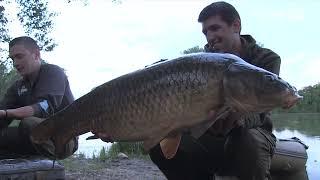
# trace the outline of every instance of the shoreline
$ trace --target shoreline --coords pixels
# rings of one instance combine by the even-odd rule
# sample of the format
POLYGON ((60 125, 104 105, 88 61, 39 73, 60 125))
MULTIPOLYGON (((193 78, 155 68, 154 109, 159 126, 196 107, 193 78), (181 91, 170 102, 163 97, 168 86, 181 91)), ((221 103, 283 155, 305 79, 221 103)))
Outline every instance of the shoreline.
POLYGON ((79 157, 71 157, 66 159, 58 162, 64 165, 65 169, 65 180, 86 180, 88 179, 103 180, 107 179, 118 180, 166 180, 166 178, 154 163, 150 160, 148 156, 138 155, 139 156, 132 155, 134 156, 126 157, 120 156, 109 158, 105 160, 94 159, 90 159, 79 157))

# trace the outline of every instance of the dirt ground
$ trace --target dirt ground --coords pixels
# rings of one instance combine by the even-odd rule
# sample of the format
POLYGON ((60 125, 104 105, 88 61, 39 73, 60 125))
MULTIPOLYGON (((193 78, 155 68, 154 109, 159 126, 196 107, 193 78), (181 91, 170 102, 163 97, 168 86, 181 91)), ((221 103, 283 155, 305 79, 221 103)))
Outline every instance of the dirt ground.
POLYGON ((78 169, 74 167, 70 168, 66 168, 65 173, 67 180, 127 180, 166 180, 166 179, 159 169, 149 160, 145 158, 116 158, 106 162, 93 165, 87 160, 75 160, 79 162, 72 162, 81 165, 78 169))

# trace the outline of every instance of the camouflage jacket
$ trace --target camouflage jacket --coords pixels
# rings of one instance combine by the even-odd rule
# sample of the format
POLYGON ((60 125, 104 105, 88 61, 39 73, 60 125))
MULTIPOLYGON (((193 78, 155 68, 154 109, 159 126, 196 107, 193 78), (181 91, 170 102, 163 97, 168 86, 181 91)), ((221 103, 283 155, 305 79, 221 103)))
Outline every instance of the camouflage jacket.
MULTIPOLYGON (((269 49, 265 48, 262 47, 257 44, 254 38, 253 38, 249 35, 241 35, 241 39, 243 54, 245 54, 240 57, 249 63, 279 75, 280 69, 281 60, 279 56, 275 53, 269 49)), ((251 128, 260 127, 269 131, 272 131, 273 126, 272 123, 270 116, 270 112, 266 112, 264 113, 251 115, 243 120, 242 123, 243 122, 242 126, 246 128, 251 128)), ((206 45, 204 49, 208 52, 213 52, 208 49, 208 45, 206 45)))

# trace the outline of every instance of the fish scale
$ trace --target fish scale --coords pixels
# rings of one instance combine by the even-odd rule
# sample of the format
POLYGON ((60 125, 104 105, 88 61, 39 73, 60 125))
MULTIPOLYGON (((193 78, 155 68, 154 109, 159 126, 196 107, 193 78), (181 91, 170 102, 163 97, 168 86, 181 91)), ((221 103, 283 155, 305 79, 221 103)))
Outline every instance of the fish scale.
POLYGON ((256 113, 267 111, 266 107, 271 109, 287 102, 289 98, 296 97, 296 91, 287 83, 274 74, 251 65, 239 58, 228 54, 202 53, 185 56, 154 64, 145 68, 119 77, 103 84, 78 99, 68 107, 52 116, 33 129, 31 137, 35 143, 41 143, 50 138, 54 139, 57 155, 63 149, 63 145, 74 137, 91 131, 109 136, 109 140, 120 141, 144 141, 145 150, 148 150, 165 138, 183 132, 189 131, 198 136, 203 133, 214 123, 215 119, 208 121, 207 116, 210 110, 216 111, 218 118, 221 109, 232 109, 237 112, 238 99, 243 99, 243 95, 233 90, 238 87, 232 87, 241 83, 246 86, 247 90, 254 93, 247 95, 250 104, 250 99, 255 99, 250 106, 255 108, 249 110, 256 113), (260 86, 268 84, 273 87, 271 91, 265 94, 259 94, 260 86), (268 82, 268 78, 263 79, 264 81, 257 83, 251 83, 259 80, 266 75, 274 77, 274 82, 268 82), (261 99, 268 99, 267 105, 257 100, 261 99), (235 72, 242 72, 237 77, 231 74, 235 72))
MULTIPOLYGON (((186 105, 190 104, 191 98, 191 94, 199 90, 196 89, 200 87, 198 81, 204 78, 196 79, 197 75, 203 75, 194 70, 194 68, 200 65, 190 61, 190 63, 186 65, 186 63, 181 63, 182 66, 174 66, 171 68, 164 68, 155 71, 151 71, 150 75, 135 78, 135 82, 133 79, 129 79, 130 83, 128 83, 126 87, 117 87, 119 94, 113 97, 121 96, 120 102, 124 102, 125 103, 118 105, 115 101, 112 105, 122 110, 115 114, 117 118, 111 118, 110 121, 114 123, 109 124, 105 131, 109 132, 114 135, 119 134, 126 134, 120 130, 122 129, 126 129, 127 123, 123 120, 118 124, 119 119, 129 119, 135 116, 142 117, 136 120, 136 127, 145 127, 138 122, 146 123, 145 119, 147 116, 149 128, 159 119, 159 116, 165 118, 176 119, 174 114, 181 113, 185 113, 180 110, 188 109, 190 107, 180 108, 181 109, 174 108, 182 104, 186 105), (131 104, 125 100, 129 97, 135 97, 133 102, 130 102, 137 108, 133 108, 129 111, 125 111, 125 109, 130 109, 125 102, 131 104), (144 86, 135 88, 135 86, 140 84, 152 84, 152 88, 151 93, 147 91, 144 86), (150 97, 144 98, 145 94, 150 94, 150 97), (147 109, 142 105, 139 104, 148 104, 147 109), (172 117, 163 117, 167 115, 172 113, 172 117), (186 76, 189 77, 188 79, 182 78, 186 76), (181 91, 177 91, 180 86, 181 91), (158 110, 162 110, 162 112, 156 111, 158 110), (181 69, 183 70, 181 74, 181 69)), ((130 127, 137 131, 143 131, 143 129, 139 129, 135 127, 130 127)), ((106 114, 110 114, 107 111, 106 114)))

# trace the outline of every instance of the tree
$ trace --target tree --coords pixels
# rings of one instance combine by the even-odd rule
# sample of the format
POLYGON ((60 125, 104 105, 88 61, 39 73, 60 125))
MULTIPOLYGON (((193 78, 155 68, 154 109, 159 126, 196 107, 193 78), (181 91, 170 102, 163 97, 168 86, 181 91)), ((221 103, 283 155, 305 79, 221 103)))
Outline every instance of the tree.
MULTIPOLYGON (((51 51, 58 45, 50 35, 54 28, 54 18, 59 14, 56 12, 54 12, 48 8, 49 0, 17 0, 13 1, 9 0, 0 0, 0 62, 0 99, 3 95, 3 94, 10 84, 19 77, 16 71, 12 69, 11 63, 8 60, 8 51, 6 47, 11 38, 10 34, 9 23, 15 20, 19 21, 26 35, 33 37, 37 41, 39 46, 41 50, 46 51, 51 51), (16 14, 16 18, 10 19, 8 8, 11 4, 16 4, 18 8, 18 12, 16 14)), ((67 4, 73 1, 81 1, 84 3, 88 3, 88 0, 65 0, 67 4)), ((112 2, 116 3, 121 3, 121 0, 112 0, 112 2)))
MULTIPOLYGON (((57 45, 54 41, 50 36, 50 33, 53 29, 53 20, 57 13, 52 11, 48 9, 48 0, 35 0, 31 1, 27 0, 16 0, 15 2, 18 7, 17 18, 15 19, 8 19, 9 15, 6 7, 13 3, 8 0, 0 0, 0 17, 1 43, 7 43, 11 39, 10 34, 8 27, 8 23, 18 19, 20 23, 24 30, 27 35, 33 37, 38 42, 41 49, 47 51, 51 51, 57 45)), ((4 50, 2 46, 2 53, 4 50)))
POLYGON ((57 45, 51 37, 49 36, 51 31, 53 30, 53 18, 58 15, 57 14, 56 12, 53 12, 48 9, 48 4, 47 0, 35 0, 31 1, 27 0, 17 0, 15 1, 19 4, 20 10, 17 15, 20 22, 23 26, 27 35, 34 37, 40 47, 41 50, 50 51, 52 51, 55 46, 57 45))
POLYGON ((7 73, 7 69, 1 62, 0 67, 0 99, 2 99, 2 98, 6 92, 7 89, 12 83, 13 82, 19 78, 19 76, 16 70, 12 70, 8 72, 7 73))
MULTIPOLYGON (((0 5, 0 38, 1 42, 5 42, 9 41, 9 35, 8 31, 9 31, 7 27, 8 21, 7 17, 6 17, 4 5, 3 7, 1 3, 0 5)), ((0 3, 4 2, 0 0, 0 3)))
POLYGON ((195 46, 193 47, 183 51, 182 53, 185 54, 195 53, 200 52, 204 52, 204 48, 200 48, 199 46, 195 46))

